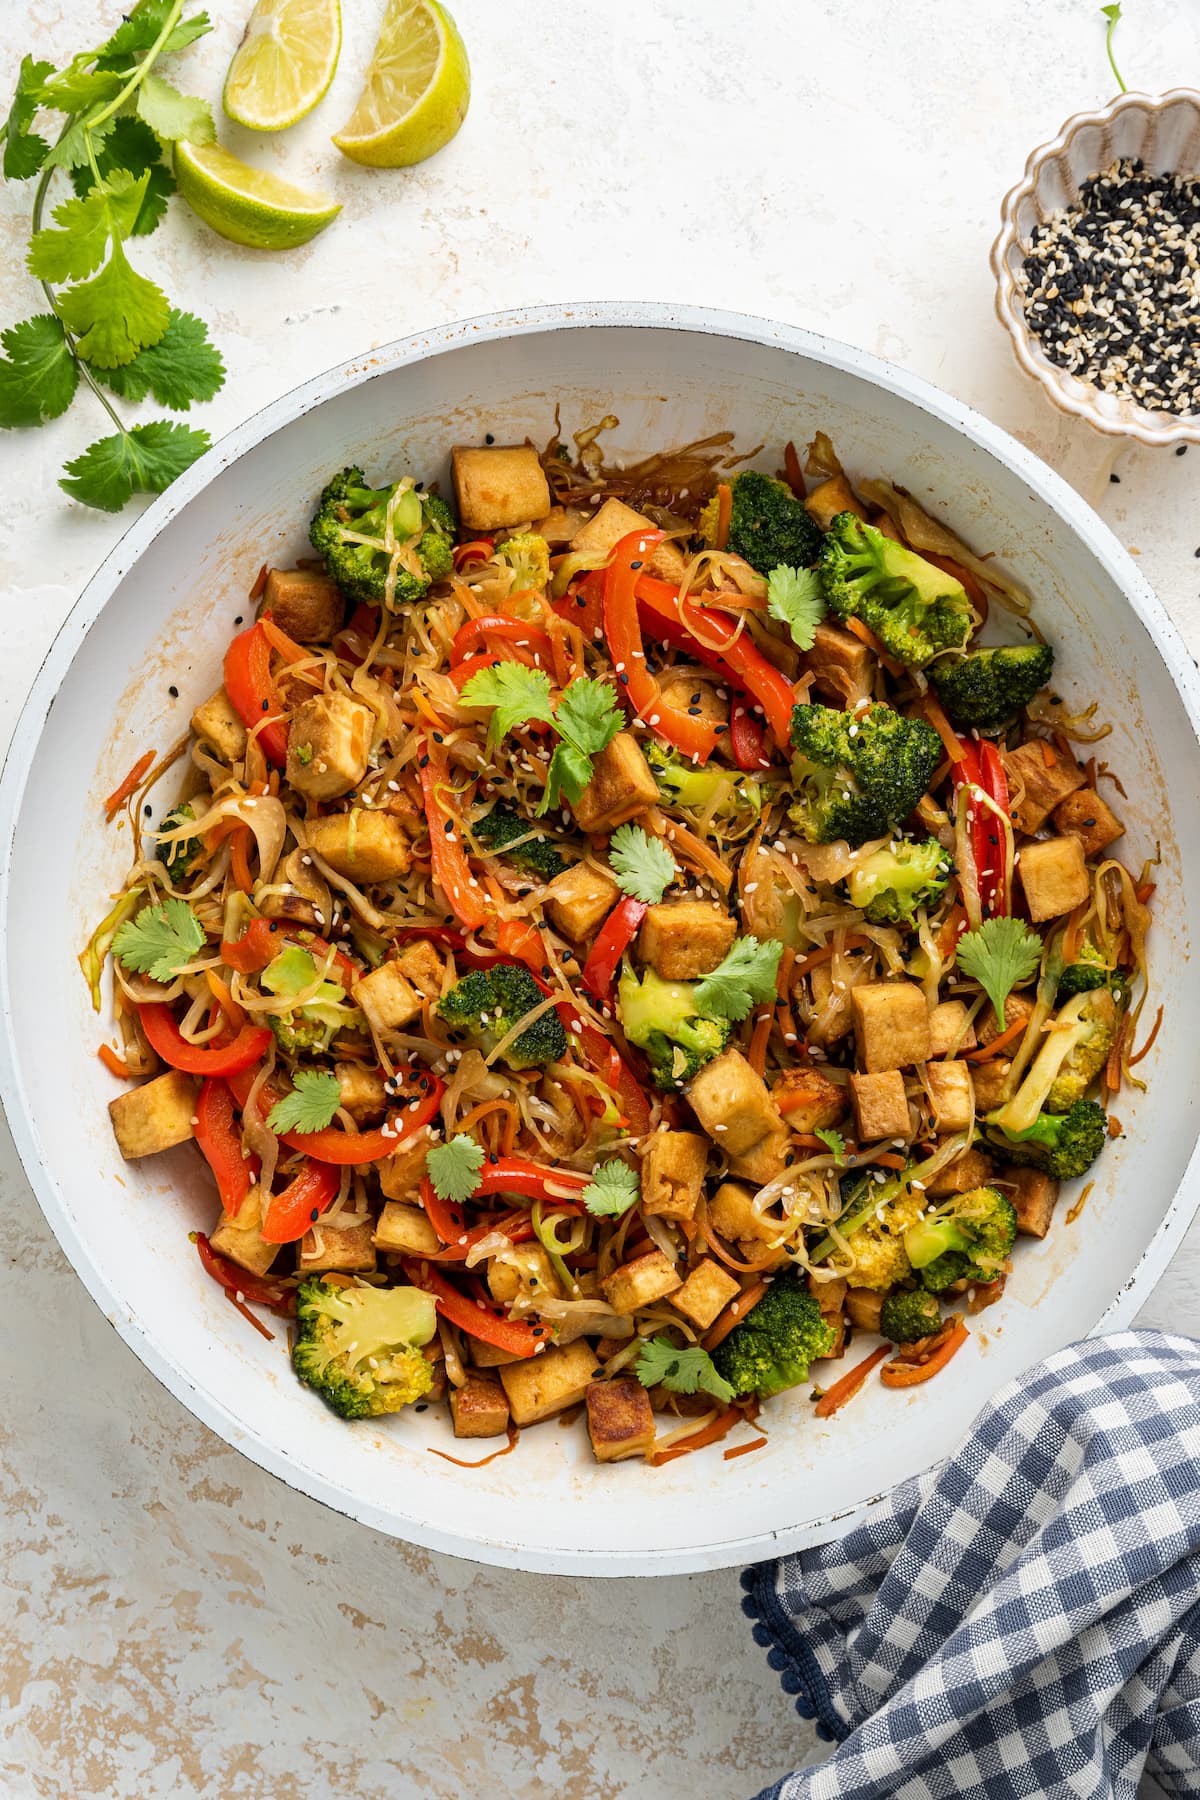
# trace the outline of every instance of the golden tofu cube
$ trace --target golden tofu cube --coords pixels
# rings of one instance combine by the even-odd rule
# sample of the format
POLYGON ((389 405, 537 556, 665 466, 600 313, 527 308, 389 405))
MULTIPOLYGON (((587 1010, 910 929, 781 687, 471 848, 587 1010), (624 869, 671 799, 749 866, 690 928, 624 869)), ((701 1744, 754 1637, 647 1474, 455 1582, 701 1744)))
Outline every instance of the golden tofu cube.
POLYGON ((854 635, 824 621, 816 626, 813 645, 801 658, 802 668, 813 674, 815 690, 827 699, 831 699, 844 709, 851 710, 860 703, 871 699, 874 691, 874 660, 870 649, 854 635))
POLYGON ((372 1241, 376 1249, 409 1256, 431 1256, 441 1248, 441 1241, 422 1208, 397 1201, 387 1200, 376 1223, 372 1241))
POLYGON ((902 1075, 895 1069, 870 1073, 852 1073, 849 1080, 857 1127, 856 1136, 864 1142, 888 1138, 908 1138, 910 1131, 909 1109, 902 1075))
POLYGON ((574 806, 575 818, 581 830, 589 834, 609 832, 656 803, 659 797, 655 780, 636 740, 628 731, 619 731, 606 748, 592 758, 593 774, 574 806))
POLYGON ((309 820, 304 827, 309 849, 324 859, 334 871, 357 885, 367 885, 394 880, 408 873, 412 863, 410 840, 400 821, 385 811, 356 809, 352 811, 309 820))
POLYGON ((531 522, 543 517, 550 510, 551 498, 548 483, 536 451, 530 445, 482 447, 454 447, 451 452, 453 482, 461 523, 473 530, 489 531, 531 522))
POLYGON ((730 704, 727 690, 722 690, 718 682, 685 670, 679 674, 665 669, 659 677, 660 698, 668 706, 679 711, 691 711, 693 715, 717 727, 729 724, 730 704))
POLYGON ((298 1249, 298 1268, 303 1272, 333 1272, 358 1273, 375 1271, 376 1265, 372 1220, 347 1217, 338 1223, 317 1222, 301 1238, 298 1249))
POLYGON ((945 1134, 966 1130, 970 1124, 973 1112, 972 1066, 961 1060, 949 1060, 939 1063, 931 1063, 925 1071, 930 1098, 934 1128, 937 1132, 945 1134))
POLYGON ((687 1131, 659 1130, 650 1137, 642 1156, 641 1186, 643 1214, 678 1219, 692 1219, 702 1190, 709 1144, 705 1136, 687 1131))
POLYGON ((1041 1239, 1048 1234, 1060 1184, 1045 1172, 1030 1166, 1018 1166, 1004 1170, 1003 1177, 1006 1184, 1013 1184, 1008 1190, 1016 1215, 1018 1232, 1041 1239))
POLYGON ((921 987, 916 982, 900 979, 893 981, 864 983, 851 989, 859 1063, 870 1073, 899 1069, 928 1060, 931 1049, 930 1012, 921 987))
POLYGON ((425 1171, 426 1156, 433 1140, 428 1127, 424 1127, 404 1142, 388 1157, 377 1165, 380 1189, 387 1198, 398 1200, 410 1199, 417 1194, 425 1171))
POLYGON ((671 1297, 671 1303, 699 1332, 707 1331, 727 1304, 740 1290, 740 1283, 712 1257, 706 1257, 692 1270, 683 1284, 671 1297))
POLYGON ((1042 827, 1053 809, 1070 794, 1085 784, 1085 776, 1072 757, 1063 754, 1045 740, 1035 739, 1002 756, 1010 793, 1020 796, 1013 806, 1012 816, 1019 832, 1030 835, 1042 827))
POLYGON ((833 1082, 815 1066, 807 1065, 784 1070, 770 1091, 791 1130, 808 1135, 836 1124, 846 1111, 847 1099, 846 1090, 833 1082))
POLYGON ((233 764, 245 755, 247 740, 246 727, 230 701, 226 689, 222 686, 192 712, 191 727, 196 736, 213 747, 222 761, 233 764))
POLYGON ((497 1368, 522 1360, 519 1356, 504 1351, 479 1339, 466 1339, 463 1346, 468 1350, 472 1364, 477 1368, 497 1368))
MULTIPOLYGON (((1034 1012, 1034 999, 1023 994, 1012 993, 1007 996, 1004 1006, 1004 1031, 1020 1022, 1027 1022, 1034 1012)), ((991 1044, 1001 1033, 1002 1028, 998 1025, 994 1008, 990 1001, 986 1001, 978 1016, 980 1045, 985 1047, 991 1044)))
POLYGON ((461 1388, 450 1387, 449 1398, 455 1436, 461 1438, 487 1438, 505 1435, 510 1415, 509 1403, 499 1380, 471 1376, 461 1388))
POLYGON ((562 1287, 545 1248, 539 1243, 519 1245, 505 1253, 505 1260, 491 1259, 487 1266, 487 1282, 492 1298, 502 1305, 507 1305, 524 1293, 535 1300, 542 1296, 562 1298, 562 1287))
POLYGON ((144 1084, 121 1094, 109 1103, 110 1120, 123 1159, 132 1160, 164 1151, 194 1138, 194 1119, 199 1080, 194 1076, 173 1069, 144 1084))
POLYGON ((786 1165, 790 1135, 786 1127, 782 1126, 767 1133, 743 1152, 729 1158, 729 1168, 732 1175, 752 1182, 757 1189, 783 1172, 786 1165))
POLYGON ((884 1293, 864 1288, 848 1288, 845 1299, 845 1310, 851 1324, 857 1329, 872 1332, 878 1332, 884 1293))
POLYGON ((935 1058, 963 1052, 976 1047, 977 1041, 974 1023, 967 1023, 969 1009, 963 1001, 954 999, 939 1003, 930 1011, 930 1056, 935 1058))
POLYGON ((315 801, 328 801, 348 793, 362 781, 367 769, 377 716, 369 708, 340 693, 313 696, 294 710, 289 728, 286 773, 288 784, 315 801))
POLYGON ((680 1288, 682 1282, 674 1264, 661 1250, 656 1248, 621 1266, 600 1283, 604 1297, 616 1312, 627 1314, 653 1303, 680 1288))
POLYGON ((820 1280, 810 1273, 808 1280, 809 1293, 817 1300, 821 1313, 828 1317, 841 1314, 848 1290, 848 1283, 843 1277, 830 1280, 820 1280))
POLYGON ((587 1425, 594 1454, 599 1462, 614 1461, 641 1454, 648 1450, 656 1435, 653 1411, 648 1393, 636 1377, 619 1377, 611 1381, 591 1382, 586 1392, 587 1425))
POLYGON ((818 964, 806 978, 811 985, 813 1016, 806 1033, 809 1042, 820 1047, 828 1047, 846 1037, 853 1028, 854 1018, 850 996, 856 983, 835 977, 830 964, 818 964))
MULTIPOLYGON (((605 500, 596 513, 579 527, 571 541, 572 550, 590 555, 608 556, 622 538, 635 531, 657 531, 658 527, 649 519, 615 497, 605 500)), ((647 566, 650 571, 676 583, 680 582, 687 563, 677 544, 664 543, 651 548, 647 558, 647 566)))
POLYGON ((353 985, 353 998, 377 1033, 384 1035, 391 1031, 401 1030, 421 1014, 421 999, 395 962, 386 962, 353 985))
POLYGON ((763 1243, 775 1238, 781 1227, 781 1222, 756 1211, 753 1206, 754 1190, 737 1181, 726 1181, 719 1186, 709 1202, 709 1219, 714 1231, 730 1242, 749 1241, 763 1243))
POLYGON ((396 967, 405 979, 423 998, 433 1000, 441 998, 445 976, 445 965, 432 942, 422 939, 410 943, 396 959, 396 967))
POLYGON ((261 1275, 268 1273, 282 1246, 265 1242, 261 1235, 262 1213, 260 1191, 256 1185, 251 1187, 235 1218, 223 1213, 217 1227, 210 1235, 210 1244, 214 1251, 252 1274, 261 1275))
POLYGON ((1119 839, 1125 833, 1123 825, 1094 788, 1083 787, 1060 802, 1053 812, 1053 822, 1060 834, 1077 836, 1081 844, 1085 859, 1095 856, 1119 839))
POLYGON ((263 597, 263 611, 270 614, 275 624, 296 641, 303 644, 327 643, 342 626, 345 606, 336 583, 327 575, 307 569, 282 570, 273 568, 268 571, 263 597))
POLYGON ((338 1080, 341 1105, 359 1125, 375 1125, 386 1115, 388 1100, 384 1077, 378 1070, 368 1069, 358 1062, 336 1062, 334 1072, 338 1080))
POLYGON ((869 515, 858 500, 844 475, 839 474, 825 480, 813 488, 806 497, 804 503, 806 511, 823 530, 827 530, 833 518, 843 511, 851 511, 865 521, 869 515))
POLYGON ((638 951, 643 961, 649 963, 665 980, 694 980, 711 973, 723 959, 738 933, 735 919, 722 908, 701 901, 675 900, 651 905, 646 912, 639 934, 638 951))
MULTIPOLYGON (((965 1192, 989 1182, 993 1171, 993 1161, 979 1149, 973 1147, 964 1151, 929 1180, 923 1189, 930 1197, 939 1198, 965 1192)), ((920 1183, 916 1187, 920 1192, 920 1183)))
POLYGON ((716 1144, 732 1156, 743 1155, 763 1138, 782 1129, 783 1119, 763 1080, 739 1051, 729 1048, 700 1069, 687 1085, 686 1096, 700 1124, 716 1144))
POLYGON ((1085 863, 1083 847, 1077 836, 1067 836, 1028 843, 1018 852, 1017 867, 1031 920, 1037 923, 1064 915, 1088 900, 1091 887, 1085 863))
POLYGON ((589 1385, 600 1365, 586 1340, 580 1339, 564 1347, 553 1347, 532 1357, 500 1366, 500 1378, 509 1402, 514 1423, 520 1428, 538 1422, 582 1401, 589 1385))
POLYGON ((584 862, 579 862, 554 878, 545 889, 544 907, 554 925, 566 936, 577 943, 590 938, 621 897, 621 888, 606 875, 584 862))
POLYGON ((972 1079, 977 1114, 982 1115, 1000 1107, 1009 1097, 1008 1088, 1012 1062, 1001 1055, 972 1065, 972 1079))

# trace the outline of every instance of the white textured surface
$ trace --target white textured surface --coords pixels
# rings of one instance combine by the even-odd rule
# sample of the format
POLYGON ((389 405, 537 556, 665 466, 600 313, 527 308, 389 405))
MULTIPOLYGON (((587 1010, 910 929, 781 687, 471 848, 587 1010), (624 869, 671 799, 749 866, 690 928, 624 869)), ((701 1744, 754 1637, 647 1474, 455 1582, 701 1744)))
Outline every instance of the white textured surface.
MULTIPOLYGON (((335 187, 346 212, 322 240, 282 260, 229 249, 179 209, 145 253, 175 300, 209 317, 232 376, 203 421, 221 431, 303 376, 354 352, 446 317, 568 296, 678 298, 779 316, 864 345, 958 392, 1035 448, 1094 501, 1130 546, 1196 649, 1200 642, 1200 458, 1115 451, 1058 417, 1018 373, 993 314, 986 258, 1003 192, 1068 113, 1109 96, 1098 25, 1077 0, 1004 0, 992 9, 815 0, 785 10, 769 1, 579 0, 459 1, 456 12, 474 58, 475 100, 461 137, 427 168, 389 176, 343 166, 325 140, 347 112, 377 10, 347 8, 347 54, 333 94, 297 134, 253 149, 299 180, 335 187)), ((733 1800, 799 1760, 808 1741, 744 1626, 734 1574, 605 1585, 487 1572, 387 1542, 288 1492, 195 1425, 109 1331, 56 1251, 7 1145, 0 1153, 0 1280, 5 1320, 0 1445, 5 1613, 0 1627, 0 1789, 14 1797, 97 1796, 365 1800, 435 1796, 672 1800, 697 1790, 733 1800)), ((76 417, 0 443, 0 571, 6 663, 0 730, 9 733, 27 680, 67 609, 123 525, 69 506, 53 486, 59 464, 100 430, 81 402, 76 417)), ((1200 50, 1191 0, 1158 0, 1152 21, 1123 25, 1126 77, 1149 89, 1175 84, 1200 50)), ((6 0, 5 86, 23 49, 59 56, 96 39, 95 7, 68 0, 33 25, 6 0)), ((1146 1310, 1145 1321, 1200 1331, 1200 1236, 1194 1233, 1146 1310)), ((3 322, 36 309, 37 295, 20 272, 28 189, 1 193, 3 322)), ((189 86, 215 91, 242 22, 242 0, 220 4, 218 32, 189 55, 189 86)))

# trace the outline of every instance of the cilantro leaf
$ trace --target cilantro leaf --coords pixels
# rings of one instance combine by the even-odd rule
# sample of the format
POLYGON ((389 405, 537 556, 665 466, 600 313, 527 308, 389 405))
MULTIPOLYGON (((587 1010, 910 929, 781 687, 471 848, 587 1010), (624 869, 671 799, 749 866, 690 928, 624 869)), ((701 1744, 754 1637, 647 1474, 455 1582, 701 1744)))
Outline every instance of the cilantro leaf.
POLYGON ((844 1161, 846 1147, 844 1137, 833 1128, 816 1127, 813 1134, 820 1139, 840 1165, 844 1161))
POLYGON ((38 314, 4 330, 0 337, 7 358, 0 362, 0 428, 37 425, 64 412, 72 401, 79 381, 78 367, 67 347, 62 324, 53 314, 38 314))
MULTIPOLYGON (((176 189, 175 177, 162 161, 161 142, 144 122, 130 115, 117 118, 110 134, 97 153, 97 168, 102 179, 107 179, 119 168, 136 177, 146 173, 148 180, 139 211, 130 228, 130 236, 147 235, 155 229, 165 213, 168 198, 176 189)), ((71 171, 71 178, 77 194, 84 195, 95 185, 95 177, 89 165, 71 171)))
POLYGON ((662 1386, 670 1392, 692 1394, 701 1391, 726 1404, 733 1400, 736 1391, 718 1372, 707 1352, 700 1345, 678 1350, 663 1334, 644 1342, 635 1365, 637 1376, 644 1387, 662 1386))
POLYGON ((607 746, 620 729, 623 718, 610 683, 584 677, 572 681, 565 689, 555 711, 554 722, 560 734, 572 748, 588 756, 596 755, 607 746))
POLYGON ((502 662, 469 678, 460 693, 464 705, 495 708, 488 730, 488 743, 495 745, 517 725, 533 720, 553 722, 554 714, 550 701, 551 688, 550 677, 545 671, 532 669, 515 662, 502 662))
MULTIPOLYGON (((122 65, 153 46, 170 10, 170 0, 142 0, 141 4, 135 5, 103 46, 97 60, 100 66, 122 65)), ((161 54, 166 54, 184 47, 213 29, 207 13, 201 12, 177 23, 162 46, 161 54)))
POLYGON ((697 1013, 738 1021, 747 1015, 753 1005, 775 998, 777 972, 782 950, 781 942, 763 943, 753 936, 745 936, 737 939, 716 969, 698 983, 695 996, 697 1013))
POLYGON ((60 167, 68 171, 90 162, 90 157, 113 131, 117 119, 114 115, 105 121, 88 124, 83 117, 77 118, 44 157, 44 168, 60 167))
POLYGON ((551 758, 547 773, 547 784, 541 801, 537 809, 537 816, 543 816, 561 804, 564 796, 569 803, 575 804, 593 776, 592 759, 571 745, 563 743, 557 746, 551 758))
POLYGON ((53 210, 54 225, 33 235, 27 256, 27 269, 38 279, 53 283, 81 280, 102 264, 109 239, 118 240, 130 235, 140 210, 149 179, 148 173, 136 178, 125 170, 115 170, 108 180, 95 187, 85 196, 66 199, 53 210))
POLYGON ((610 865, 618 884, 625 893, 648 905, 658 904, 678 873, 676 862, 666 844, 650 835, 640 826, 625 823, 612 834, 609 849, 610 865))
POLYGON ((107 385, 122 398, 137 403, 152 394, 159 403, 179 411, 188 411, 194 402, 210 400, 224 383, 225 370, 222 358, 209 339, 206 325, 193 315, 172 308, 166 332, 158 342, 138 352, 132 361, 118 368, 101 372, 107 385))
POLYGON ((147 74, 137 90, 136 104, 138 114, 160 138, 170 141, 185 141, 199 145, 213 143, 216 135, 211 109, 207 102, 194 96, 185 96, 169 82, 156 74, 147 74))
POLYGON ((160 419, 96 441, 66 465, 66 474, 59 484, 65 492, 87 505, 110 512, 120 511, 134 493, 159 493, 210 447, 209 433, 160 419))
POLYGON ((431 1147, 426 1156, 426 1171, 438 1197, 447 1201, 460 1204, 473 1196, 477 1190, 485 1158, 481 1145, 469 1135, 458 1134, 442 1144, 431 1147))
POLYGON ((205 934, 195 913, 187 901, 169 897, 162 906, 145 906, 131 919, 120 926, 113 941, 113 953, 124 966, 159 982, 169 983, 205 945, 205 934))
POLYGON ((276 1135, 288 1132, 311 1133, 325 1130, 331 1123, 341 1103, 340 1083, 336 1075, 329 1070, 296 1070, 293 1079, 293 1090, 274 1104, 267 1117, 267 1125, 276 1135))
POLYGON ((768 577, 768 615, 787 627, 796 646, 803 651, 810 649, 815 641, 815 628, 824 616, 826 608, 817 573, 813 569, 798 570, 782 565, 771 571, 768 577))
POLYGON ((7 121, 2 167, 5 179, 26 180, 38 173, 49 152, 50 146, 43 137, 32 131, 31 126, 41 103, 40 94, 44 83, 54 72, 54 65, 25 54, 20 66, 16 86, 7 121))
POLYGON ((90 69, 85 66, 86 58, 76 58, 65 70, 51 74, 42 85, 38 97, 39 104, 49 109, 69 114, 80 112, 115 97, 122 87, 121 77, 114 72, 90 69))
POLYGON ((1040 966, 1043 950, 1042 940, 1019 920, 1010 916, 987 919, 981 926, 963 935, 957 945, 957 962, 962 971, 979 982, 991 1001, 1000 1030, 1005 1028, 1005 1002, 1014 987, 1031 976, 1040 966))
POLYGON ((581 1198, 588 1212, 597 1217, 614 1217, 624 1215, 640 1198, 640 1183, 638 1175, 629 1165, 618 1159, 612 1159, 595 1168, 591 1182, 583 1189, 581 1198))
POLYGON ((170 311, 166 297, 155 283, 137 273, 130 265, 120 242, 114 242, 109 260, 95 277, 64 290, 58 297, 58 306, 65 324, 75 336, 80 357, 106 370, 131 360, 138 350, 157 342, 166 332, 170 311))

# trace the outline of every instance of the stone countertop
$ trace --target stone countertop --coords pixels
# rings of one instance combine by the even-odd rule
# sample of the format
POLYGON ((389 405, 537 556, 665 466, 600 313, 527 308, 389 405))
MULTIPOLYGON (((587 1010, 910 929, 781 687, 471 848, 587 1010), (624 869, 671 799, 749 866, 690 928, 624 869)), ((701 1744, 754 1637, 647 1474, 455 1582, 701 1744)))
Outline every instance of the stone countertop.
MULTIPOLYGON (((347 43, 334 91, 309 121, 277 142, 224 128, 230 146, 343 200, 343 217, 309 248, 278 258, 228 247, 179 206, 142 256, 175 301, 206 316, 229 365, 229 383, 201 418, 216 436, 307 375, 390 338, 454 317, 565 298, 661 298, 735 308, 817 328, 922 373, 1004 425, 1075 482, 1133 551, 1195 650, 1200 650, 1200 449, 1182 457, 1122 449, 1061 418, 1019 374, 994 315, 987 257, 1002 194, 1069 113, 1110 97, 1101 21, 1077 0, 1007 0, 986 9, 941 0, 719 4, 717 0, 457 1, 476 76, 471 113, 455 144, 415 172, 375 173, 344 164, 326 140, 351 105, 379 9, 347 7, 347 43)), ((14 1800, 78 1795, 164 1800, 385 1800, 599 1800, 745 1796, 800 1759, 809 1742, 741 1618, 736 1573, 594 1584, 490 1570, 388 1541, 287 1490, 194 1422, 111 1332, 56 1249, 6 1138, 0 1149, 0 1280, 5 1318, 0 1453, 5 1610, 0 1629, 0 1788, 14 1800)), ((87 579, 128 522, 71 506, 54 486, 59 467, 101 429, 83 400, 64 421, 0 442, 0 557, 7 678, 0 694, 0 733, 6 741, 39 660, 87 579)), ((1153 17, 1121 25, 1120 55, 1130 85, 1163 89, 1196 72, 1199 48, 1192 0, 1158 0, 1153 17)), ((7 91, 22 51, 63 60, 119 15, 116 1, 63 0, 17 30, 0 60, 7 91)), ((22 270, 29 189, 0 193, 0 316, 6 324, 37 309, 39 296, 22 270)), ((1143 1321, 1200 1333, 1200 1227, 1147 1303, 1143 1321)), ((188 89, 216 93, 250 0, 216 0, 217 30, 187 55, 188 89)))

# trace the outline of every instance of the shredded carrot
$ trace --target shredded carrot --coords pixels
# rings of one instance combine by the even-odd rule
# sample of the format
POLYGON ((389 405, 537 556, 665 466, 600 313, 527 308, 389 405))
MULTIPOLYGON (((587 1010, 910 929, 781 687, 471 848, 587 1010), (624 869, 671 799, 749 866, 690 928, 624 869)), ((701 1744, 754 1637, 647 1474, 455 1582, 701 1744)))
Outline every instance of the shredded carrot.
POLYGON ((768 1437, 760 1436, 755 1439, 742 1445, 726 1449, 723 1453, 723 1460, 732 1460, 755 1451, 768 1443, 768 1437))
POLYGON ((1113 1139, 1118 1138, 1122 1135, 1123 1127, 1120 1120, 1113 1114, 1109 1114, 1107 1128, 1109 1137, 1113 1139))
POLYGON ((650 1453, 647 1459, 653 1467, 657 1467, 691 1452, 721 1440, 744 1416, 742 1410, 735 1405, 685 1440, 663 1451, 650 1453))
POLYGON ((940 930, 936 943, 937 951, 945 961, 956 948, 959 937, 967 925, 967 916, 964 908, 956 903, 940 930))
POLYGON ((131 1072, 127 1064, 121 1056, 107 1044, 102 1044, 98 1047, 97 1055, 108 1071, 119 1078, 126 1079, 130 1078, 131 1072))
POLYGON ((1047 769, 1053 769, 1057 764, 1057 754, 1051 745, 1043 739, 1040 745, 1044 764, 1047 769))
POLYGON ((802 500, 806 497, 807 490, 805 480, 794 443, 790 439, 784 449, 784 470, 785 478, 796 497, 802 500))
POLYGON ((769 1284, 761 1279, 735 1296, 720 1314, 701 1341, 703 1349, 710 1351, 720 1344, 766 1292, 769 1284))
POLYGON ((715 548, 719 551, 723 551, 727 548, 732 508, 732 489, 729 483, 719 483, 717 489, 718 508, 715 538, 715 548))
POLYGON ((892 667, 896 667, 879 638, 859 619, 852 616, 838 622, 854 635, 886 664, 892 667))
POLYGON ((890 1352, 891 1346, 885 1343, 859 1363, 825 1392, 816 1405, 816 1416, 826 1418, 831 1416, 858 1393, 871 1372, 890 1352))
POLYGON ((1134 895, 1139 904, 1146 904, 1156 891, 1157 883, 1150 881, 1145 881, 1135 886, 1134 895))
POLYGON ((265 589, 271 566, 264 562, 261 566, 254 582, 248 594, 248 599, 253 602, 260 598, 265 589))
POLYGON ((120 808, 132 795, 155 761, 155 751, 151 748, 137 760, 117 787, 104 802, 106 820, 111 821, 120 808))
POLYGON ((765 1075, 767 1051, 774 1020, 774 1009, 770 1008, 759 1013, 756 1019, 747 1055, 747 1059, 751 1066, 760 1077, 765 1075))
POLYGON ((714 1234, 705 1211, 699 1217, 700 1229, 709 1247, 717 1258, 729 1267, 739 1272, 756 1274, 772 1266, 776 1258, 776 1253, 772 1251, 760 1261, 751 1263, 743 1261, 724 1248, 714 1234))
POLYGON ((820 1090, 816 1088, 797 1087, 774 1093, 773 1097, 780 1112, 785 1115, 820 1098, 820 1090))
MULTIPOLYGON (((794 976, 802 976, 815 967, 831 959, 835 953, 836 945, 832 941, 795 962, 793 972, 794 976)), ((871 946, 872 940, 860 933, 848 933, 845 937, 842 946, 843 950, 871 946)))
POLYGON ((274 1341, 274 1335, 243 1301, 239 1300, 236 1294, 228 1290, 224 1290, 226 1298, 243 1317, 265 1338, 269 1341, 274 1341))
POLYGON ((262 630, 268 641, 288 665, 313 661, 313 652, 298 643, 277 624, 269 613, 265 613, 259 621, 262 630))
POLYGON ((702 839, 676 820, 669 820, 653 805, 639 816, 639 822, 656 836, 665 838, 680 859, 691 864, 717 882, 722 891, 728 891, 732 881, 732 875, 728 867, 702 839))
POLYGON ((450 729, 433 707, 419 687, 415 686, 410 690, 409 697, 418 710, 435 729, 443 734, 447 733, 450 729))
POLYGON ((921 708, 928 722, 937 732, 952 763, 962 762, 966 754, 943 709, 931 690, 922 697, 921 708))
POLYGON ((519 1432, 510 1420, 506 1428, 507 1442, 504 1447, 474 1461, 459 1458, 447 1453, 430 1447, 429 1452, 462 1468, 477 1468, 485 1466, 500 1457, 508 1455, 515 1448, 519 1438, 519 1432))
POLYGON ((456 1135, 465 1133, 487 1116, 499 1112, 505 1113, 510 1119, 515 1115, 519 1116, 518 1109, 512 1100, 505 1098, 499 1098, 482 1102, 471 1109, 455 1127, 456 1135))
POLYGON ((230 834, 230 848, 231 854, 230 869, 233 880, 242 893, 248 896, 253 893, 254 879, 250 869, 248 856, 249 846, 254 841, 252 829, 247 825, 239 823, 236 829, 230 834))
POLYGON ((1159 1033, 1163 1021, 1164 1009, 1160 1003, 1155 1020, 1148 1037, 1142 1048, 1128 1059, 1128 1066, 1132 1067, 1142 1060, 1152 1047, 1159 1033))
POLYGON ((210 969, 206 973, 206 981, 223 1014, 231 1028, 236 1032, 240 1029, 245 1020, 244 1010, 234 1001, 230 989, 223 979, 210 969))
POLYGON ((1081 1192, 1079 1196, 1066 1215, 1066 1223, 1073 1223, 1080 1215, 1095 1185, 1095 1181, 1089 1181, 1081 1192))
POLYGON ((1090 905, 1090 901, 1075 908, 1069 915, 1065 929, 1062 945, 1062 955, 1064 963, 1077 961, 1082 932, 1083 919, 1090 905))
POLYGON ((955 1314, 942 1329, 941 1340, 922 1363, 907 1361, 898 1356, 881 1370, 881 1383, 890 1388, 905 1388, 920 1384, 930 1379, 946 1365, 967 1340, 969 1333, 961 1315, 955 1314))
POLYGON ((871 1159, 873 1164, 897 1170, 904 1169, 907 1165, 905 1158, 893 1152, 874 1154, 871 1159))
POLYGON ((1110 1094, 1114 1095, 1120 1091, 1122 1076, 1122 1063, 1125 1040, 1129 1021, 1127 1016, 1122 1022, 1109 1054, 1105 1070, 1105 1087, 1110 1094))
POLYGON ((979 1047, 964 1054, 963 1060, 974 1063, 980 1063, 991 1060, 1025 1032, 1028 1022, 1026 1018, 1021 1018, 1002 1032, 988 1045, 979 1047))

